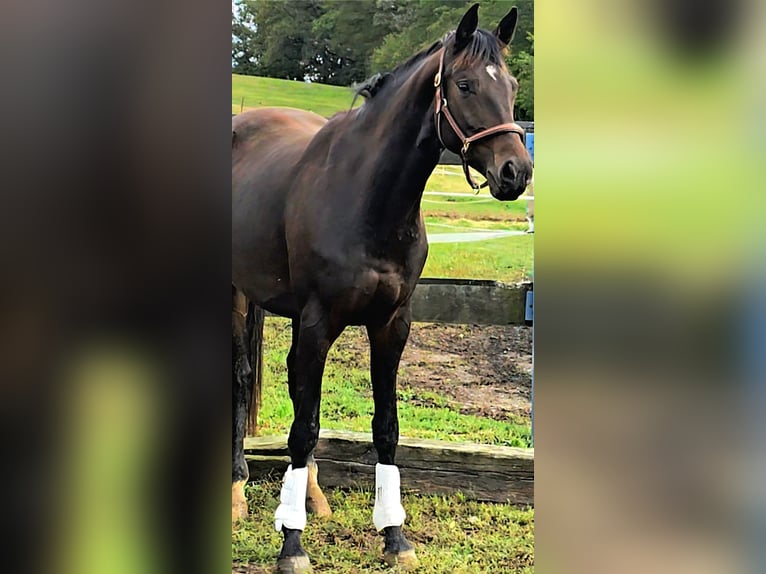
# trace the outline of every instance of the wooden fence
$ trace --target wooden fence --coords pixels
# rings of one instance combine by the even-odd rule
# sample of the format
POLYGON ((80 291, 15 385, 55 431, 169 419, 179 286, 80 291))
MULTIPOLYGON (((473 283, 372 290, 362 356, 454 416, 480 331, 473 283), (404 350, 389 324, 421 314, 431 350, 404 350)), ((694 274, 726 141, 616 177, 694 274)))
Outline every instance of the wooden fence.
POLYGON ((412 295, 412 313, 414 322, 487 325, 531 325, 530 314, 528 293, 532 291, 534 285, 530 282, 509 284, 488 280, 478 280, 423 278, 418 283, 412 295))
MULTIPOLYGON (((534 481, 534 450, 501 446, 449 442, 401 437, 397 450, 397 464, 400 468, 403 488, 410 491, 434 494, 447 494, 459 491, 471 499, 496 502, 509 502, 519 505, 533 505, 534 481)), ((421 279, 413 294, 413 321, 424 322, 493 325, 523 325, 528 314, 527 295, 532 289, 532 283, 509 285, 493 281, 438 279, 421 279)), ((320 469, 319 483, 324 486, 357 487, 373 488, 374 484, 374 471, 377 455, 369 433, 322 431, 314 454, 320 469)), ((290 462, 286 436, 273 437, 248 437, 245 441, 246 458, 252 476, 284 472, 290 462)))
POLYGON ((527 307, 528 292, 532 291, 533 284, 528 282, 509 285, 498 281, 423 278, 419 282, 413 293, 412 305, 413 321, 420 322, 489 325, 524 325, 530 323, 526 319, 529 315, 527 307))
MULTIPOLYGON (((517 505, 530 506, 534 504, 534 449, 529 449, 409 438, 401 437, 398 444, 396 461, 401 473, 402 486, 406 491, 430 494, 448 494, 460 491, 469 499, 496 502, 510 502, 517 505)), ((322 486, 374 488, 377 455, 369 433, 322 430, 314 454, 319 470, 319 481, 322 486)), ((274 473, 281 475, 290 463, 286 436, 249 438, 245 440, 246 459, 252 476, 274 473)))

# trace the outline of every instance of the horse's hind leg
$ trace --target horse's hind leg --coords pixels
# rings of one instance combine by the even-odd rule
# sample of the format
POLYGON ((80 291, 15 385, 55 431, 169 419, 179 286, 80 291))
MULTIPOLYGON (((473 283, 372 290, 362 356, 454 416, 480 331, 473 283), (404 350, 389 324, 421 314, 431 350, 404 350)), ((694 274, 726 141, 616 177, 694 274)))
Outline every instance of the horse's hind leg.
POLYGON ((246 430, 248 415, 248 408, 250 404, 253 387, 253 380, 251 368, 248 359, 248 341, 245 315, 247 308, 244 295, 233 287, 232 326, 232 432, 232 522, 246 517, 248 513, 246 500, 244 494, 244 487, 249 475, 248 469, 244 455, 244 438, 246 430))
POLYGON ((418 562, 413 547, 403 534, 402 527, 406 515, 401 503, 399 470, 395 465, 395 456, 399 432, 396 399, 396 379, 400 358, 409 335, 410 325, 410 310, 408 305, 402 307, 389 323, 383 326, 368 326, 371 351, 371 376, 375 409, 372 425, 373 439, 378 455, 378 463, 376 467, 376 494, 373 521, 377 530, 382 531, 385 538, 384 559, 391 567, 396 564, 405 569, 415 567, 418 562))
MULTIPOLYGON (((309 456, 307 464, 308 470, 308 480, 306 505, 309 512, 321 517, 327 517, 331 516, 332 512, 326 498, 318 484, 318 468, 312 452, 309 456)), ((295 361, 297 350, 298 337, 300 330, 300 320, 296 318, 292 322, 292 342, 287 358, 288 382, 289 393, 292 400, 295 401, 295 388, 296 384, 295 361)))
POLYGON ((280 574, 293 574, 311 572, 308 556, 301 545, 300 537, 306 523, 305 499, 308 481, 308 463, 310 455, 317 443, 319 431, 319 413, 322 375, 329 348, 342 329, 330 323, 328 315, 317 300, 311 300, 302 311, 294 360, 294 385, 293 389, 294 419, 288 439, 288 445, 291 457, 291 464, 286 474, 280 497, 280 504, 275 514, 275 527, 284 533, 284 541, 277 563, 280 574))

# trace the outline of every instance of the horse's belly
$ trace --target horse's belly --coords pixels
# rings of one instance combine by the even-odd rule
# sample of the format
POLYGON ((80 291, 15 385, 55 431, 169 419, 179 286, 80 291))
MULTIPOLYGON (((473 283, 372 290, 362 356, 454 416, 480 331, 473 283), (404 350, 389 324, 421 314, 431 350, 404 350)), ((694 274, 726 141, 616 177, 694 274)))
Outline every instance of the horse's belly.
POLYGON ((317 115, 297 110, 261 109, 238 116, 233 122, 233 130, 238 139, 233 149, 232 182, 232 282, 257 304, 270 311, 287 316, 295 316, 296 308, 290 276, 285 231, 285 210, 288 192, 297 164, 308 142, 325 120, 317 115))
MULTIPOLYGON (((269 301, 288 301, 292 296, 292 289, 287 261, 287 251, 283 235, 273 221, 267 222, 256 216, 248 217, 247 213, 232 214, 232 283, 243 291, 250 300, 271 311, 268 306, 269 301)), ((285 313, 281 310, 273 310, 280 315, 285 313)))

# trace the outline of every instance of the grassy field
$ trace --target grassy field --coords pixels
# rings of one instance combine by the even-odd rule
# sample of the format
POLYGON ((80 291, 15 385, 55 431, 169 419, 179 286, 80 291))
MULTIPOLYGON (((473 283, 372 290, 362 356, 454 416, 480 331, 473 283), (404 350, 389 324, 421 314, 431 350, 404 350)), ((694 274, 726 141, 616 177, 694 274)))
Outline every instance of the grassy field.
MULTIPOLYGON (((354 94, 349 88, 343 87, 251 76, 245 76, 232 74, 232 113, 239 113, 242 101, 244 97, 244 109, 268 106, 290 107, 309 110, 327 117, 339 111, 349 109, 354 94)), ((362 100, 359 98, 356 105, 360 105, 362 100)))
MULTIPOLYGON (((446 191, 456 193, 464 193, 469 197, 473 197, 475 192, 469 185, 466 180, 461 166, 457 165, 439 165, 433 173, 426 186, 425 191, 446 191)), ((475 182, 480 184, 484 182, 484 177, 472 168, 469 168, 472 176, 475 182)), ((479 194, 489 196, 487 189, 485 187, 479 194)))
MULTIPOLYGON (((534 571, 534 511, 501 504, 488 504, 465 500, 462 496, 418 496, 405 494, 402 501, 408 515, 405 527, 406 534, 415 547, 420 561, 419 574, 530 574, 534 571)), ((360 574, 372 572, 397 572, 381 563, 382 537, 376 534, 371 519, 374 500, 372 492, 356 490, 347 491, 326 489, 325 493, 334 515, 326 520, 310 517, 302 538, 303 545, 311 558, 316 573, 347 574, 360 574)), ((241 524, 232 537, 232 555, 235 562, 249 563, 247 573, 252 574, 272 574, 281 545, 281 535, 273 529, 273 517, 279 498, 280 484, 278 480, 263 480, 248 485, 246 490, 252 518, 241 524)))
MULTIPOLYGON (((425 574, 532 574, 534 570, 534 510, 511 505, 470 501, 459 493, 451 496, 417 495, 404 490, 402 502, 407 512, 406 533, 417 549, 420 562, 417 572, 425 574)), ((371 524, 373 492, 359 489, 324 489, 334 515, 326 520, 310 517, 302 540, 317 573, 358 574, 373 572, 398 572, 381 563, 382 539, 371 524)), ((531 446, 530 418, 520 416, 499 420, 462 414, 438 394, 410 387, 400 378, 398 393, 401 435, 452 441, 466 441, 524 447, 531 446)), ((358 341, 364 337, 359 328, 348 328, 331 349, 324 375, 321 410, 322 428, 369 431, 373 407, 367 354, 358 352, 358 341)), ((281 546, 281 535, 273 530, 273 515, 279 500, 280 476, 261 477, 247 486, 246 492, 252 517, 237 525, 232 535, 233 571, 251 574, 274 574, 277 555, 281 546)), ((268 317, 265 324, 263 400, 259 418, 259 435, 286 434, 292 421, 292 406, 287 392, 285 363, 291 336, 290 324, 286 319, 268 317)))
POLYGON ((512 283, 531 279, 533 269, 532 262, 533 240, 532 236, 511 236, 498 239, 465 243, 444 243, 434 244, 429 247, 429 253, 423 276, 430 277, 468 278, 473 279, 490 279, 512 283))
MULTIPOLYGON (((417 572, 424 574, 532 574, 534 570, 534 510, 511 505, 470 501, 460 494, 448 496, 415 495, 404 490, 402 502, 407 512, 406 533, 416 548, 420 562, 417 572)), ((334 515, 327 521, 311 517, 302 538, 316 573, 359 574, 374 572, 398 572, 381 563, 382 540, 372 525, 373 491, 357 489, 324 489, 334 515)), ((401 435, 452 441, 468 441, 526 447, 531 446, 531 430, 528 416, 498 420, 461 414, 439 394, 413 389, 400 379, 398 392, 401 435)), ((321 414, 323 428, 369 431, 373 407, 367 354, 358 353, 353 340, 364 337, 358 328, 349 328, 331 349, 324 375, 321 414)), ((280 477, 272 476, 248 484, 246 489, 251 517, 237 526, 232 535, 232 556, 235 570, 255 574, 274 574, 282 537, 273 528, 273 515, 279 500, 280 477)), ((263 402, 259 418, 259 435, 286 434, 292 421, 292 408, 287 391, 285 362, 292 331, 286 319, 269 317, 265 324, 263 402)))
MULTIPOLYGON (((534 570, 534 510, 511 505, 470 501, 459 493, 451 496, 417 495, 404 490, 402 502, 407 512, 406 533, 416 548, 420 562, 417 572, 424 574, 532 574, 534 570)), ((382 540, 372 525, 373 491, 358 489, 324 489, 334 515, 326 520, 311 517, 302 538, 316 573, 359 574, 374 572, 398 572, 381 563, 382 540)), ((437 394, 412 388, 400 379, 398 392, 401 435, 452 441, 467 441, 525 447, 531 446, 530 419, 522 416, 499 420, 462 414, 437 394)), ((331 349, 324 375, 321 414, 323 428, 369 431, 373 407, 367 354, 358 352, 358 340, 364 337, 359 328, 349 328, 331 349)), ((247 485, 246 492, 252 517, 237 525, 232 535, 233 571, 251 574, 274 574, 282 537, 273 528, 273 515, 279 500, 280 476, 262 477, 247 485)), ((265 322, 263 401, 259 419, 259 435, 286 434, 292 421, 292 408, 287 391, 285 362, 291 337, 289 321, 271 316, 265 322)))
MULTIPOLYGON (((520 417, 500 421, 487 418, 461 414, 449 406, 444 398, 434 393, 415 391, 404 383, 398 387, 400 434, 406 436, 453 441, 465 441, 523 447, 531 447, 531 429, 529 419, 520 417), (411 399, 417 397, 417 404, 412 404, 411 399)), ((324 375, 321 408, 321 428, 369 432, 373 409, 371 386, 369 379, 369 360, 367 354, 361 356, 349 348, 352 337, 364 337, 358 328, 351 327, 343 334, 331 349, 324 375)), ((270 317, 266 322, 264 334, 264 371, 262 409, 259 415, 259 435, 287 434, 293 418, 292 404, 288 396, 286 362, 291 336, 289 320, 270 317)))
POLYGON ((510 202, 500 202, 492 198, 472 199, 464 199, 460 197, 429 196, 425 195, 421 203, 422 210, 425 216, 453 218, 457 219, 462 218, 478 221, 521 222, 526 222, 525 207, 525 202, 521 200, 510 202))

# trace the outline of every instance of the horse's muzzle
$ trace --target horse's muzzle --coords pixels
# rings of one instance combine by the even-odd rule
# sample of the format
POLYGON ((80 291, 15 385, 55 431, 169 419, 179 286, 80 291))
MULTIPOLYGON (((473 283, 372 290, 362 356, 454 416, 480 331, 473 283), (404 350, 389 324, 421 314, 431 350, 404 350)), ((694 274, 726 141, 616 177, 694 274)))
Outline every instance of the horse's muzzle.
POLYGON ((512 159, 507 161, 497 170, 490 168, 487 173, 491 195, 501 201, 509 201, 514 200, 524 193, 531 180, 532 174, 532 167, 530 162, 516 159, 512 159))

